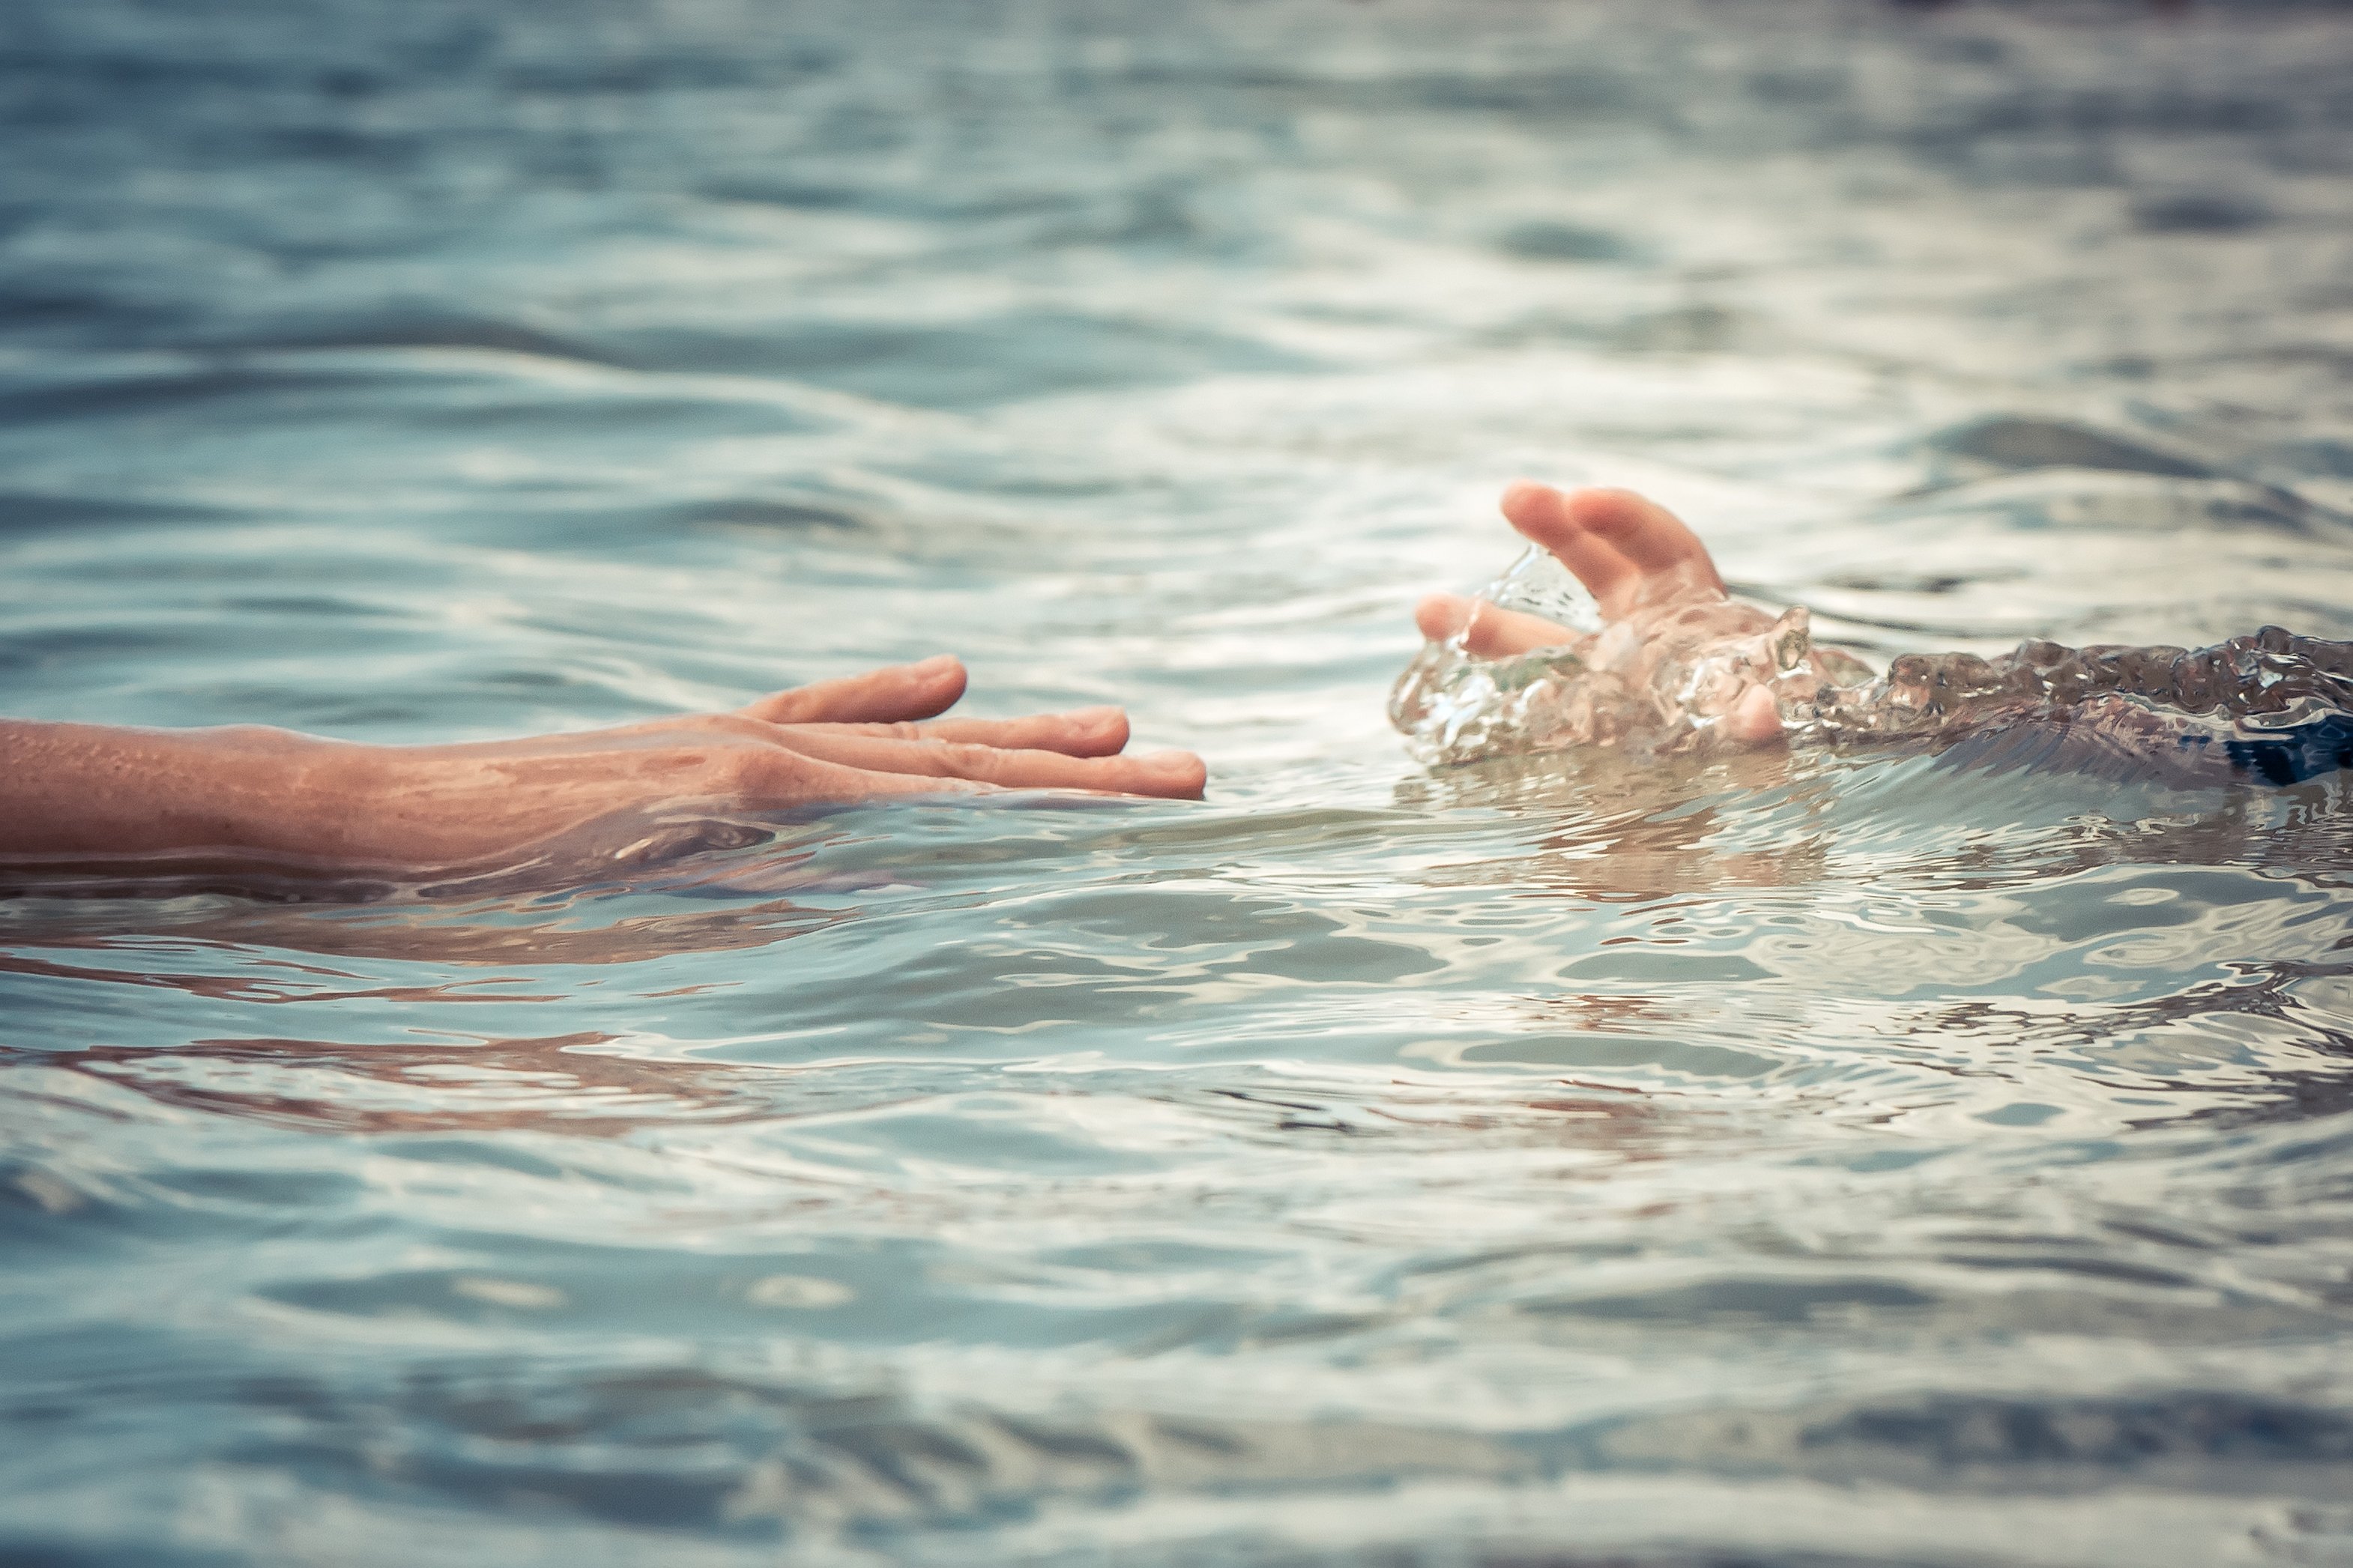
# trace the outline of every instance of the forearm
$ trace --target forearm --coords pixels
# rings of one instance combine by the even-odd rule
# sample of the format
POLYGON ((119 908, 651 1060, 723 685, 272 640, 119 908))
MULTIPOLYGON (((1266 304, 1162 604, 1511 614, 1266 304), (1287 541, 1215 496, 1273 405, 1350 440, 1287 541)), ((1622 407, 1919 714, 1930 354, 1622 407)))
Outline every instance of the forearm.
POLYGON ((389 845, 371 841, 377 784, 385 770, 381 750, 256 727, 176 731, 0 720, 0 856, 140 855, 194 848, 219 848, 354 862, 382 859, 389 845))
POLYGON ((118 860, 192 849, 382 871, 456 869, 533 853, 579 828, 638 808, 726 805, 735 798, 725 756, 742 752, 697 733, 687 744, 645 744, 625 731, 564 738, 407 747, 368 746, 255 726, 183 731, 0 721, 0 861, 96 856, 118 860))
POLYGON ((999 788, 1070 789, 1198 799, 1205 770, 1189 753, 1125 757, 1126 719, 1114 708, 1006 720, 934 720, 963 693, 963 667, 944 657, 775 693, 742 709, 649 721, 582 733, 418 746, 369 746, 255 727, 174 731, 0 720, 0 863, 66 857, 124 859, 191 849, 300 860, 339 868, 435 872, 537 859, 567 867, 632 860, 675 841, 677 827, 722 816, 999 788))

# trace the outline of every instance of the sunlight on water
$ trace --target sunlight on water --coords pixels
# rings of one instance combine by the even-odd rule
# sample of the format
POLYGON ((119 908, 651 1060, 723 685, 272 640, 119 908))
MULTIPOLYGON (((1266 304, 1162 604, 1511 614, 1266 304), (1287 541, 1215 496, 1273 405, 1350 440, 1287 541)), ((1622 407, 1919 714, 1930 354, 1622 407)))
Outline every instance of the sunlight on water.
MULTIPOLYGON (((0 655, 12 714, 161 725, 260 721, 391 742, 618 723, 947 648, 967 658, 981 713, 1124 701, 1142 740, 1209 756, 1205 805, 1032 798, 689 826, 702 848, 571 888, 518 874, 424 887, 185 862, 109 881, 14 876, 0 899, 0 1560, 49 1563, 2179 1564, 2353 1561, 2353 815, 2335 757, 2353 626, 2352 22, 2327 5, 1447 3, 842 5, 33 0, 0 21, 0 655), (1707 534, 1736 593, 1869 664, 1788 750, 1530 747, 1549 668, 1422 663, 1421 764, 1385 717, 1423 593, 1470 588, 1510 547, 1493 497, 1517 474, 1654 492, 1707 534), (2203 770, 2052 721, 2102 689, 2232 762, 2203 770)), ((1573 619, 1564 584, 1524 562, 1512 591, 1573 619)))

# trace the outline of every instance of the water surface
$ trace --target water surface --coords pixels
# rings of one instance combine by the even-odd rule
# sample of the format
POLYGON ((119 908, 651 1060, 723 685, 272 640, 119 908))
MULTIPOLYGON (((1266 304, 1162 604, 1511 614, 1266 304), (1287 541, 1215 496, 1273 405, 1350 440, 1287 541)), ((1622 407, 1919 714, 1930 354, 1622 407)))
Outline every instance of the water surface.
POLYGON ((901 805, 775 824, 764 842, 591 887, 13 886, 0 921, 0 1557, 38 1563, 2329 1563, 2353 1559, 2353 823, 2342 774, 2284 789, 2173 787, 1991 750, 1422 770, 1383 721, 1419 592, 1477 583, 1512 554, 1491 500, 1514 474, 1640 485, 1701 522, 1737 585, 1865 651, 2222 638, 2266 624, 2353 637, 2353 27, 2336 8, 1665 4, 856 5, 19 0, 0 26, 0 706, 18 715, 174 725, 258 721, 388 742, 638 720, 944 648, 967 658, 980 712, 1122 700, 1144 739, 1211 758, 1207 804, 901 805))

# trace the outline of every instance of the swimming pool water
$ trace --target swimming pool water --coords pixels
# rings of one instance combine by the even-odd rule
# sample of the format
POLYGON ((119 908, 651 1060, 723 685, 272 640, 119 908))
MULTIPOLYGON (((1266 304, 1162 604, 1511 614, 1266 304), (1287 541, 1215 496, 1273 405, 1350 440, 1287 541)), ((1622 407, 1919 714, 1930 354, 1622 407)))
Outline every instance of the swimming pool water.
POLYGON ((2353 818, 2341 773, 2283 789, 2186 790, 2060 766, 2025 748, 1420 769, 1383 718, 1420 592, 1481 582, 1513 553, 1492 498, 1515 474, 1641 486, 1695 520, 1738 585, 1866 651, 2221 638, 2265 624, 2353 637, 2353 23, 2337 7, 1442 1, 968 4, 18 0, 0 27, 0 711, 132 723, 264 721, 379 742, 498 735, 640 719, 944 648, 966 657, 978 712, 1124 701, 1142 740, 1208 756, 1208 802, 919 804, 753 824, 754 843, 584 888, 258 880, 226 868, 100 886, 10 880, 0 910, 0 1560, 28 1563, 2215 1564, 2353 1562, 2353 818))

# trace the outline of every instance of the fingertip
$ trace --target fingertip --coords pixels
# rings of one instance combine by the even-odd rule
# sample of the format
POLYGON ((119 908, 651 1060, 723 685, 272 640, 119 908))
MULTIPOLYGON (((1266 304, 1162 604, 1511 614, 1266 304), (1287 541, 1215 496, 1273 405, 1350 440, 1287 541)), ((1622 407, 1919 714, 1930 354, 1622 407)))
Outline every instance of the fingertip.
POLYGON ((1435 594, 1425 597, 1416 606, 1414 616, 1418 628, 1430 641, 1446 641, 1459 635, 1474 619, 1475 601, 1451 594, 1435 594))
POLYGON ((1207 777, 1206 763, 1195 753, 1179 750, 1166 750, 1136 759, 1155 774, 1155 784, 1166 786, 1155 789, 1154 793, 1172 798, 1199 799, 1205 792, 1207 777))
POLYGON ((1564 498, 1563 493, 1553 486, 1524 479, 1510 483, 1501 498, 1500 508, 1505 518, 1516 527, 1540 526, 1546 521, 1557 515, 1564 498))
POLYGON ((960 686, 967 678, 965 669, 959 658, 953 654, 943 653, 931 656, 906 667, 908 673, 927 680, 953 680, 960 686))
POLYGON ((926 703, 935 714, 954 706, 966 691, 969 675, 959 658, 951 654, 937 654, 908 667, 908 672, 924 692, 926 703))

